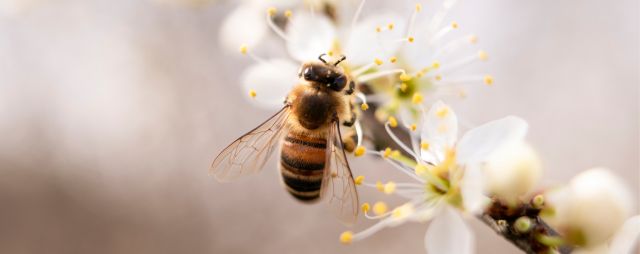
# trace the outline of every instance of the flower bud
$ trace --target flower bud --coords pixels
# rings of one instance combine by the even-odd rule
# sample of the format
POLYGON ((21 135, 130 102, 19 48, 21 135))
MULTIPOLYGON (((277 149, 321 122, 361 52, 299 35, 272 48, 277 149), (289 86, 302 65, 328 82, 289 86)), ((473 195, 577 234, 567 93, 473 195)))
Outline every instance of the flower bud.
POLYGON ((548 221, 558 229, 569 243, 587 248, 596 247, 604 243, 612 237, 630 215, 633 200, 628 190, 621 180, 606 169, 600 168, 595 168, 580 173, 572 179, 567 187, 549 193, 549 203, 556 213, 548 221))
POLYGON ((506 200, 513 200, 531 191, 541 176, 541 163, 538 156, 532 148, 526 142, 516 142, 504 146, 491 155, 487 161, 485 168, 486 184, 486 190, 490 193, 506 200))

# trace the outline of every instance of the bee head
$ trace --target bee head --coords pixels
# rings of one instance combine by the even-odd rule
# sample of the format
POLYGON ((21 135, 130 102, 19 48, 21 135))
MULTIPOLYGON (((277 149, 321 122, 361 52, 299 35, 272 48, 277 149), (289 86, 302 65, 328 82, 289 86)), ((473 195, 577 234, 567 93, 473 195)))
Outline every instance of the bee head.
POLYGON ((324 86, 332 90, 337 92, 341 91, 346 87, 348 80, 346 76, 343 71, 339 68, 337 66, 339 63, 346 59, 344 56, 339 60, 334 63, 327 63, 322 57, 326 54, 323 54, 318 57, 321 62, 310 62, 303 64, 299 72, 299 77, 305 80, 316 84, 317 85, 324 86))

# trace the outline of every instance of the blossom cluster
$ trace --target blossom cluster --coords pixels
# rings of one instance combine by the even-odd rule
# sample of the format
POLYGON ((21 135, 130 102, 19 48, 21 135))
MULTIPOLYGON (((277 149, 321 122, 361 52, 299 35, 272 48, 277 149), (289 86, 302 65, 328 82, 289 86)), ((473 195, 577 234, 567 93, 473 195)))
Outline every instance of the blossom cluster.
MULTIPOLYGON (((489 55, 478 47, 478 36, 471 34, 452 36, 452 31, 461 29, 457 22, 445 23, 448 12, 455 4, 456 0, 443 0, 429 16, 421 3, 410 7, 403 13, 385 12, 369 15, 363 12, 364 0, 358 2, 325 0, 305 1, 282 1, 247 1, 239 5, 227 18, 221 28, 222 45, 249 57, 255 61, 242 74, 242 86, 258 105, 273 108, 282 105, 283 98, 297 81, 296 73, 301 63, 316 59, 321 53, 331 57, 348 56, 341 67, 359 85, 353 101, 360 117, 375 103, 375 116, 393 142, 382 149, 363 142, 362 136, 368 127, 356 122, 357 145, 352 154, 356 157, 375 157, 384 161, 391 167, 407 175, 408 182, 370 181, 363 176, 356 176, 355 183, 362 188, 368 188, 408 200, 401 205, 391 208, 383 201, 360 204, 365 218, 376 221, 374 225, 358 232, 344 231, 339 238, 344 244, 360 241, 387 227, 394 227, 407 222, 430 222, 425 237, 426 253, 472 253, 474 249, 474 236, 465 221, 488 211, 488 207, 497 202, 510 209, 526 204, 540 210, 540 216, 560 233, 561 239, 540 237, 539 242, 553 251, 563 244, 591 253, 629 253, 640 231, 640 217, 631 215, 633 199, 624 184, 606 168, 596 168, 584 171, 562 188, 535 189, 542 174, 542 166, 535 150, 526 140, 528 123, 518 116, 509 116, 483 124, 460 134, 458 117, 452 108, 442 100, 450 95, 466 96, 465 86, 492 85, 494 81, 490 74, 463 75, 466 66, 485 62, 489 55), (288 56, 265 58, 258 54, 261 42, 273 36, 283 42, 288 56), (400 138, 398 133, 408 134, 408 138, 400 138)), ((515 227, 523 232, 529 230, 531 221, 524 217, 515 221, 515 227)))

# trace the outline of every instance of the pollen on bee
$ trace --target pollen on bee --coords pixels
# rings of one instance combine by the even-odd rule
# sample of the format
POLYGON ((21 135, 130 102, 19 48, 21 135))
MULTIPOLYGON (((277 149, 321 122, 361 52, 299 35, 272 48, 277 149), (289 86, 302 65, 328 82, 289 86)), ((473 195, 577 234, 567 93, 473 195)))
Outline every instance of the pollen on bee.
POLYGON ((381 201, 379 201, 375 203, 373 207, 373 211, 375 215, 381 215, 387 212, 388 208, 387 204, 381 201))
POLYGON ((451 27, 454 29, 456 29, 460 26, 459 25, 458 23, 454 21, 454 22, 451 23, 451 27))
POLYGON ((436 111, 436 115, 437 117, 442 119, 446 117, 449 113, 449 108, 445 106, 441 108, 436 111))
POLYGON ((486 75, 483 77, 483 81, 486 85, 490 85, 489 86, 493 84, 493 77, 490 75, 486 75))
POLYGON ((257 96, 257 92, 253 89, 250 89, 249 91, 249 95, 251 98, 255 98, 257 96))
POLYGON ((239 49, 241 53, 241 54, 246 55, 248 51, 248 46, 246 44, 242 44, 244 45, 241 45, 239 49))
POLYGON ((412 79, 413 78, 409 75, 405 73, 402 73, 399 77, 402 82, 406 82, 412 79))
POLYGON ((395 57, 391 57, 389 61, 391 62, 389 63, 396 63, 397 61, 397 57, 393 56, 395 57))
POLYGON ((365 110, 369 109, 369 105, 366 103, 362 103, 361 106, 361 110, 363 111, 367 111, 365 110))
POLYGON ((489 60, 488 59, 488 55, 485 51, 481 50, 478 53, 478 58, 483 61, 489 60))
POLYGON ((392 153, 392 149, 388 147, 386 148, 385 149, 383 153, 383 157, 385 158, 388 158, 391 154, 392 153))
POLYGON ((415 40, 415 38, 411 36, 410 35, 407 39, 408 42, 413 43, 415 40))
POLYGON ((383 182, 377 181, 376 180, 376 185, 375 185, 377 190, 382 192, 384 189, 384 184, 381 183, 383 182))
POLYGON ((415 10, 416 12, 420 12, 422 9, 422 5, 419 3, 415 5, 415 10))
POLYGON ((361 205, 361 210, 365 213, 367 213, 371 208, 370 204, 366 202, 361 205))
POLYGON ((396 118, 393 116, 389 116, 388 121, 389 125, 394 128, 397 127, 398 123, 396 118))
POLYGON ((352 243, 353 237, 353 232, 349 231, 346 231, 342 233, 339 238, 340 242, 344 244, 348 244, 352 243))
POLYGON ((362 175, 358 176, 357 176, 354 181, 355 184, 357 185, 361 185, 363 182, 365 177, 362 175))
POLYGON ((284 16, 287 18, 291 18, 292 16, 292 12, 291 10, 287 10, 284 12, 284 16))
POLYGON ((381 59, 377 58, 375 58, 374 61, 375 64, 379 66, 383 64, 383 61, 381 59))
POLYGON ((394 23, 389 23, 387 26, 388 30, 393 30, 394 28, 394 23))
POLYGON ((277 9, 274 7, 269 7, 267 10, 268 15, 272 17, 276 15, 277 13, 277 9))
POLYGON ((396 189, 396 185, 395 182, 391 181, 389 181, 384 185, 383 192, 386 194, 390 194, 394 193, 396 189))
POLYGON ((400 88, 400 89, 402 92, 406 92, 408 88, 408 85, 405 83, 401 83, 400 88))
POLYGON ((354 154, 357 157, 359 157, 365 154, 366 150, 367 149, 363 146, 359 146, 355 149, 354 154))
POLYGON ((413 94, 412 101, 413 104, 418 104, 422 103, 424 98, 423 98, 422 94, 421 94, 417 92, 413 94))
POLYGON ((475 35, 469 35, 468 39, 470 43, 474 44, 478 42, 478 37, 475 35))
POLYGON ((430 145, 429 144, 428 142, 424 141, 420 143, 420 146, 422 150, 428 150, 430 145))

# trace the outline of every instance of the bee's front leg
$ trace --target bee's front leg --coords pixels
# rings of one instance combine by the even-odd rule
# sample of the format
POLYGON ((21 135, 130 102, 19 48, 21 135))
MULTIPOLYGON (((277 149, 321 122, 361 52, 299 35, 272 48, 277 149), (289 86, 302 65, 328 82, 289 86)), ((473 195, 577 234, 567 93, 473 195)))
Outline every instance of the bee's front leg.
POLYGON ((346 91, 345 93, 348 95, 349 95, 353 94, 355 89, 355 85, 354 81, 350 81, 349 83, 349 87, 346 91))
POLYGON ((343 124, 344 126, 349 127, 353 126, 356 120, 356 114, 353 112, 351 112, 351 117, 349 121, 344 121, 343 124))

